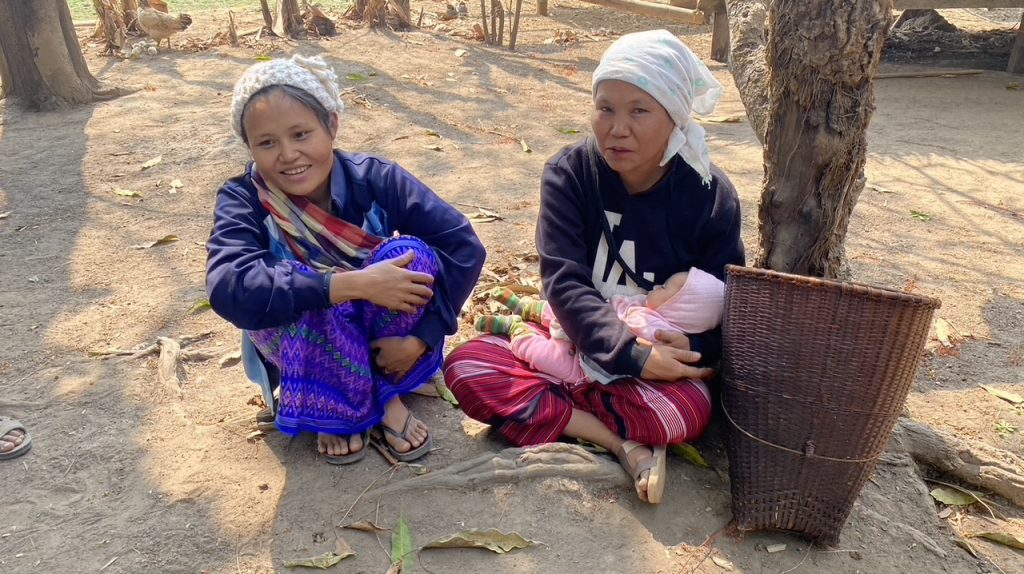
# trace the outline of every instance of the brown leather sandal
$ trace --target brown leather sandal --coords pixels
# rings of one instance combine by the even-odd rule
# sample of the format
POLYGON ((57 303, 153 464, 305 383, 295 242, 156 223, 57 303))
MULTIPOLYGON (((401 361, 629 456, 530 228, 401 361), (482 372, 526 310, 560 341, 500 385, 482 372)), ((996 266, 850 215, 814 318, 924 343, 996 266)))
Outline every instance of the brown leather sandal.
MULTIPOLYGON (((656 504, 662 501, 665 485, 667 456, 667 450, 665 446, 652 447, 653 455, 642 458, 633 466, 629 461, 629 453, 636 449, 645 445, 631 440, 623 441, 621 446, 615 453, 621 465, 633 480, 635 489, 643 471, 649 471, 647 482, 646 501, 652 504, 656 504)), ((637 491, 640 500, 645 500, 638 489, 637 491)))

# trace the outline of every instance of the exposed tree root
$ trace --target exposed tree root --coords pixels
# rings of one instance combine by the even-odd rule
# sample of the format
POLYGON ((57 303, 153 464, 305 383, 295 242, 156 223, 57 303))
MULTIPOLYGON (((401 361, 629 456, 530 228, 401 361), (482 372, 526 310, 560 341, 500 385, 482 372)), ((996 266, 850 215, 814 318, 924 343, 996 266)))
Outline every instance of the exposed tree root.
POLYGON ((611 459, 593 454, 577 445, 561 443, 552 443, 526 448, 507 448, 496 454, 485 454, 431 473, 393 483, 368 493, 368 498, 405 491, 432 488, 460 489, 491 483, 505 483, 537 478, 562 477, 591 481, 596 480, 629 483, 628 478, 620 465, 611 459))
POLYGON ((1019 506, 1024 507, 1024 460, 1015 454, 992 447, 985 444, 956 437, 911 419, 901 418, 894 431, 894 443, 910 454, 919 463, 975 486, 986 489, 999 495, 1019 506))

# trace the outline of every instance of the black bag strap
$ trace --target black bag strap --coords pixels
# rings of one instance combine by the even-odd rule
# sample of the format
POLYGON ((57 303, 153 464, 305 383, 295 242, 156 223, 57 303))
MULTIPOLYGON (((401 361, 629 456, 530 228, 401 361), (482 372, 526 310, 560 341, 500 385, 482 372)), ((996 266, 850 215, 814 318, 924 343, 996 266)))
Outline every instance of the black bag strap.
POLYGON ((634 281, 636 285, 647 291, 651 291, 654 287, 653 283, 640 276, 623 260, 619 251, 619 246, 613 236, 610 224, 606 218, 600 186, 599 170, 597 160, 599 153, 595 138, 588 136, 587 141, 588 154, 593 180, 594 195, 604 236, 615 260, 622 268, 628 277, 634 281))

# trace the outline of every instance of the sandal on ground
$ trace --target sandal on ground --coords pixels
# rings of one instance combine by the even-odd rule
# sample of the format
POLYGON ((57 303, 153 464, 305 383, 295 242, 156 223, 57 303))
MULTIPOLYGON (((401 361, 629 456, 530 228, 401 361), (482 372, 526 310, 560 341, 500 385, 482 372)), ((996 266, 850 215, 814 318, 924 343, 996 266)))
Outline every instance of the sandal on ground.
MULTIPOLYGON (((394 458, 401 462, 410 462, 418 459, 430 452, 432 448, 432 437, 428 430, 427 436, 421 445, 404 452, 398 450, 387 440, 386 436, 380 435, 380 441, 383 445, 394 458)), ((417 420, 410 410, 403 428, 401 432, 395 430, 382 423, 376 427, 385 433, 404 441, 410 445, 414 444, 409 436, 410 429, 413 423, 417 420)))
MULTIPOLYGON (((9 460, 24 455, 31 449, 32 443, 31 436, 25 426, 15 419, 7 417, 0 417, 0 440, 7 436, 11 431, 18 430, 23 432, 22 442, 12 450, 6 452, 0 453, 0 460, 9 460)), ((6 442, 13 442, 9 440, 6 442)))
POLYGON ((276 420, 278 420, 278 401, 274 400, 273 403, 273 408, 270 407, 262 408, 256 414, 256 428, 265 433, 271 433, 278 430, 278 424, 276 424, 276 420))
POLYGON ((664 492, 666 475, 666 465, 667 459, 665 446, 652 447, 653 455, 642 458, 634 465, 630 463, 628 454, 632 451, 645 445, 627 439, 615 453, 621 465, 633 480, 635 489, 643 471, 649 471, 647 479, 647 502, 654 504, 660 503, 664 492))
POLYGON ((328 464, 335 465, 345 465, 355 463, 365 458, 367 450, 369 446, 369 431, 365 431, 360 434, 363 446, 360 450, 344 455, 337 455, 321 454, 328 464))

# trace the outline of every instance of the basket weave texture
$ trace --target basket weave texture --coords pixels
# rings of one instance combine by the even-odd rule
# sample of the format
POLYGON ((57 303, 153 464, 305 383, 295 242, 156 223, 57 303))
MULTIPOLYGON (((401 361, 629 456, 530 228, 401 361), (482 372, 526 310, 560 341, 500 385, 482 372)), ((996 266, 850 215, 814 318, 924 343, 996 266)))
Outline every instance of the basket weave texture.
POLYGON ((886 446, 917 373, 934 310, 941 304, 937 299, 873 287, 729 265, 727 269, 726 305, 723 323, 722 400, 728 424, 727 442, 734 516, 741 530, 772 528, 799 532, 827 546, 838 544, 840 532, 863 485, 886 446))

